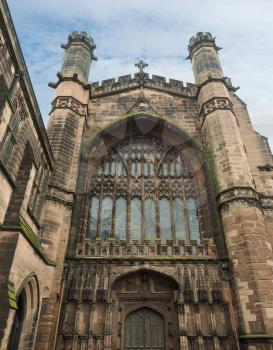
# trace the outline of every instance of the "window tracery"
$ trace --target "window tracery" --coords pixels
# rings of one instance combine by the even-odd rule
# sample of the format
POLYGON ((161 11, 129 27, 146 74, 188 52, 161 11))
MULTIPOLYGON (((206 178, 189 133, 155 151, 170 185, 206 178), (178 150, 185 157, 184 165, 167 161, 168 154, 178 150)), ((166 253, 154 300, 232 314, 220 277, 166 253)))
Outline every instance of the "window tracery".
POLYGON ((152 242, 159 238, 162 242, 183 240, 187 241, 194 240, 200 241, 199 216, 199 207, 196 186, 196 181, 192 173, 188 170, 184 160, 176 149, 157 137, 140 135, 135 137, 130 136, 111 149, 103 158, 97 168, 91 182, 90 203, 88 226, 88 232, 92 239, 98 238, 105 240, 112 238, 130 241, 139 241, 148 240, 152 242))

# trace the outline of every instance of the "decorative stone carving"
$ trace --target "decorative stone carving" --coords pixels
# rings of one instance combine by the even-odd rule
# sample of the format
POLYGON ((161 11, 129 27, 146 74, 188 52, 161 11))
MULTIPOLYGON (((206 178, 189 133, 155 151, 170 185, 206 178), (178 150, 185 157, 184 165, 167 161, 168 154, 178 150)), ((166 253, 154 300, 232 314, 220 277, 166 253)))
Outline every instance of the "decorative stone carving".
POLYGON ((219 206, 222 207, 224 206, 226 209, 229 205, 236 206, 252 206, 260 207, 261 203, 259 198, 259 194, 253 189, 249 187, 236 187, 229 189, 222 192, 217 196, 217 201, 219 206))
POLYGON ((129 256, 140 257, 151 256, 155 257, 158 256, 175 257, 179 258, 181 256, 210 257, 216 257, 216 246, 208 240, 202 240, 200 244, 196 241, 185 242, 184 240, 180 240, 177 244, 172 241, 167 241, 167 243, 162 242, 158 238, 155 243, 151 243, 149 240, 145 240, 145 244, 137 241, 131 242, 110 238, 108 241, 104 241, 103 244, 99 241, 93 243, 87 238, 84 243, 85 249, 83 249, 83 245, 82 243, 78 245, 77 256, 83 256, 98 257, 102 256, 107 257, 107 256, 112 257, 125 258, 129 256))
POLYGON ((201 124, 203 124, 207 115, 215 111, 216 110, 229 110, 233 112, 233 105, 231 101, 228 98, 224 97, 214 97, 203 104, 200 111, 199 116, 200 116, 201 124))
POLYGON ((65 190, 58 187, 53 186, 49 186, 47 195, 46 196, 47 199, 55 202, 69 207, 73 207, 74 203, 74 193, 70 192, 68 192, 65 190))
POLYGON ((260 199, 262 204, 262 208, 269 209, 273 209, 273 196, 260 196, 260 199))
POLYGON ((20 116, 21 120, 25 120, 28 116, 28 113, 27 108, 25 104, 24 99, 21 95, 19 91, 16 94, 14 101, 15 108, 18 113, 20 116))
POLYGON ((51 113, 57 108, 67 108, 80 115, 81 116, 87 116, 88 110, 87 112, 87 108, 88 108, 86 104, 82 104, 81 102, 70 96, 58 96, 52 103, 52 108, 51 113))

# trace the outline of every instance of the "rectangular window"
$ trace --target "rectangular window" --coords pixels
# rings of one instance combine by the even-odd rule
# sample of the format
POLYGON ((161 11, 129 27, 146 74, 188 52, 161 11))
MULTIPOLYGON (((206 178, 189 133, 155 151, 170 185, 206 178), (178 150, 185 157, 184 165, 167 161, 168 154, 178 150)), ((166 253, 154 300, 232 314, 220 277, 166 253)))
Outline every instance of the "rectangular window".
POLYGON ((4 148, 3 154, 2 161, 5 166, 7 166, 8 163, 11 158, 12 153, 15 143, 14 139, 13 138, 11 134, 7 139, 4 148))

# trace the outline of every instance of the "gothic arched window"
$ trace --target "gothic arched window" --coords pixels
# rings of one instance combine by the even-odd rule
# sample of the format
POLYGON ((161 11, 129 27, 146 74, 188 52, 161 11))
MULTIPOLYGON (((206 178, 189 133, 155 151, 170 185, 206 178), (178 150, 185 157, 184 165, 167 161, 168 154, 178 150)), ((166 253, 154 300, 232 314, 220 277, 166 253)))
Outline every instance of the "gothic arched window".
POLYGON ((195 178, 189 170, 185 161, 179 152, 173 147, 156 137, 139 135, 141 136, 128 137, 110 149, 108 153, 103 157, 92 178, 91 185, 88 232, 92 239, 99 238, 103 240, 112 239, 135 241, 141 241, 145 240, 154 241, 159 238, 163 243, 169 240, 181 241, 200 240, 200 234, 198 213, 199 209, 195 178))

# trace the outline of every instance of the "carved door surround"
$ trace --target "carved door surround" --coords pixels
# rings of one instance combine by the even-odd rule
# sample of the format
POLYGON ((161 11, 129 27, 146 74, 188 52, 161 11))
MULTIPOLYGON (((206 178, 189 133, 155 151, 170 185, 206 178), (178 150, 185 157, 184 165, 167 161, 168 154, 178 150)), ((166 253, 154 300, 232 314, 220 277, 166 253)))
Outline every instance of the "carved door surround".
POLYGON ((159 274, 148 271, 140 271, 124 276, 121 280, 116 282, 113 289, 113 293, 115 304, 113 322, 113 327, 114 339, 117 339, 117 343, 113 349, 132 350, 169 350, 178 348, 177 340, 178 324, 178 317, 175 308, 175 303, 177 295, 177 284, 172 280, 159 274), (150 324, 151 320, 158 326, 152 329, 150 324), (157 335, 160 328, 161 338, 157 335), (134 327, 134 331, 130 331, 130 327, 134 327))

